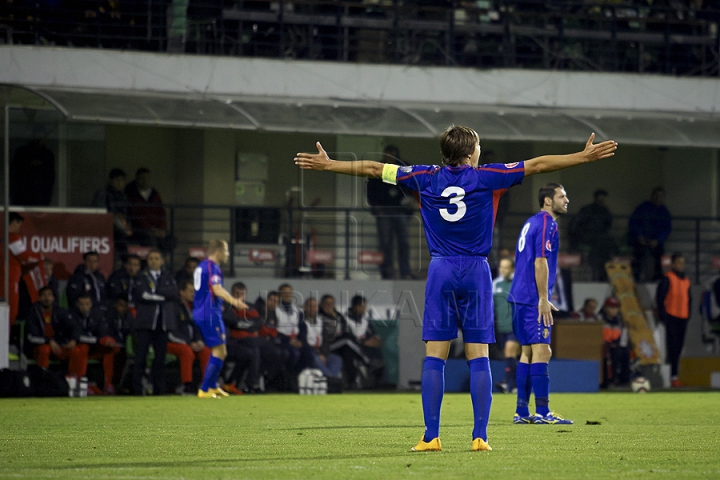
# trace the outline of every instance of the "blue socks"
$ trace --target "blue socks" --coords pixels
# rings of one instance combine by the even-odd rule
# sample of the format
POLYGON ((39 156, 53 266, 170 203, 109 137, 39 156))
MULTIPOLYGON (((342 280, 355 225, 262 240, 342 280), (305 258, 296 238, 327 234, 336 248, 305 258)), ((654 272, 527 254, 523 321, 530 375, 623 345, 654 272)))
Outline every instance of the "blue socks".
POLYGON ((480 438, 487 442, 487 429, 492 401, 492 379, 488 357, 482 357, 473 359, 467 362, 470 368, 470 393, 473 406, 474 422, 473 439, 480 438))
POLYGON ((423 441, 428 442, 439 436, 440 413, 445 387, 444 370, 446 362, 442 359, 435 357, 425 357, 422 378, 422 402, 425 425, 426 429, 423 441))
POLYGON ((522 417, 529 417, 529 413, 528 404, 531 391, 530 372, 530 365, 526 363, 520 362, 517 365, 516 374, 517 402, 516 413, 522 417))
POLYGON ((534 363, 530 365, 530 377, 533 390, 535 394, 536 414, 544 416, 549 413, 549 386, 548 363, 534 363))
POLYGON ((223 365, 223 360, 217 357, 211 355, 206 368, 204 375, 203 381, 200 389, 206 392, 211 388, 217 388, 218 379, 223 365))

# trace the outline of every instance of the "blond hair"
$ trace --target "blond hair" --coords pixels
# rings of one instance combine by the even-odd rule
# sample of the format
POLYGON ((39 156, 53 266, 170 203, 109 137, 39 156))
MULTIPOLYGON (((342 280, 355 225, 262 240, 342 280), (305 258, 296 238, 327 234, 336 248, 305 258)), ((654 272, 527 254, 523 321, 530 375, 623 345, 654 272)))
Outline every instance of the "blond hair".
POLYGON ((212 255, 221 250, 224 250, 228 245, 227 241, 218 239, 213 239, 208 242, 207 253, 208 256, 212 255))

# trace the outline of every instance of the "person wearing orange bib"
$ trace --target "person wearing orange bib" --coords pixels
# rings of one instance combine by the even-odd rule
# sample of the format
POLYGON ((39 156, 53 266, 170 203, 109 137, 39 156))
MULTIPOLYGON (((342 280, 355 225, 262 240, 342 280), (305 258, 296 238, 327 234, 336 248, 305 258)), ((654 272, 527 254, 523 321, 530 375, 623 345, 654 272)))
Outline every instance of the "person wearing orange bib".
POLYGON ((660 320, 666 324, 666 357, 671 366, 672 387, 682 387, 683 385, 678 378, 678 367, 691 310, 690 280, 685 274, 685 259, 681 253, 674 253, 671 258, 671 270, 665 273, 658 285, 656 295, 656 301, 660 320))

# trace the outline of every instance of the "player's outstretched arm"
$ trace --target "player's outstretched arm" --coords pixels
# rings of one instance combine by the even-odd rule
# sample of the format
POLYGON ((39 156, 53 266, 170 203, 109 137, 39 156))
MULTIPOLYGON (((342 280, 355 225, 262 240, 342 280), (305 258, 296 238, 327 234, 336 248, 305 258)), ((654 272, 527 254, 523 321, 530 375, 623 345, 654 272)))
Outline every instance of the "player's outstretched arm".
POLYGON ((298 153, 294 160, 295 164, 303 169, 321 171, 327 171, 335 173, 357 176, 379 178, 381 178, 384 164, 379 162, 366 160, 352 161, 339 161, 331 159, 329 157, 319 142, 317 142, 316 146, 318 150, 318 154, 304 153, 298 153))
POLYGON ((546 173, 564 169, 581 164, 595 161, 613 156, 617 146, 617 142, 610 140, 596 144, 592 144, 596 134, 592 133, 589 138, 583 151, 578 153, 563 155, 547 155, 534 158, 525 162, 525 176, 528 176, 541 173, 546 173))
POLYGON ((248 309, 248 305, 241 300, 234 297, 218 283, 212 286, 213 293, 224 301, 235 307, 239 309, 248 309))

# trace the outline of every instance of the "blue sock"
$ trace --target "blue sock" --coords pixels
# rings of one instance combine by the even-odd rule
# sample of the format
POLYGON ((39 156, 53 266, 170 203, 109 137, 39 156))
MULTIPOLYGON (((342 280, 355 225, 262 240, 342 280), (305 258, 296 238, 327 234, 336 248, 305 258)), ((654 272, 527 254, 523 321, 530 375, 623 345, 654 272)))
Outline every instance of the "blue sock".
POLYGON ((532 387, 535 395, 536 414, 544 416, 549 413, 549 386, 548 363, 533 363, 530 367, 530 375, 532 387))
POLYGON ((211 355, 206 368, 204 375, 203 381, 200 389, 206 392, 211 388, 216 388, 220 372, 223 364, 223 360, 217 357, 211 355))
POLYGON ((517 362, 517 357, 510 357, 506 359, 506 365, 505 370, 504 383, 508 385, 508 388, 512 389, 516 374, 517 362))
POLYGON ((424 363, 422 378, 422 401, 425 425, 426 429, 423 441, 428 442, 439 436, 440 415, 445 386, 444 371, 446 361, 436 357, 426 357, 424 363))
POLYGON ((517 397, 517 402, 516 413, 522 417, 529 417, 529 412, 528 405, 530 394, 530 379, 529 375, 530 365, 526 363, 520 362, 517 364, 516 375, 517 397))
POLYGON ((472 435, 472 439, 480 438, 487 442, 487 429, 492 401, 492 378, 489 361, 488 357, 482 357, 473 359, 467 362, 470 368, 470 393, 473 406, 474 422, 474 427, 472 435))

